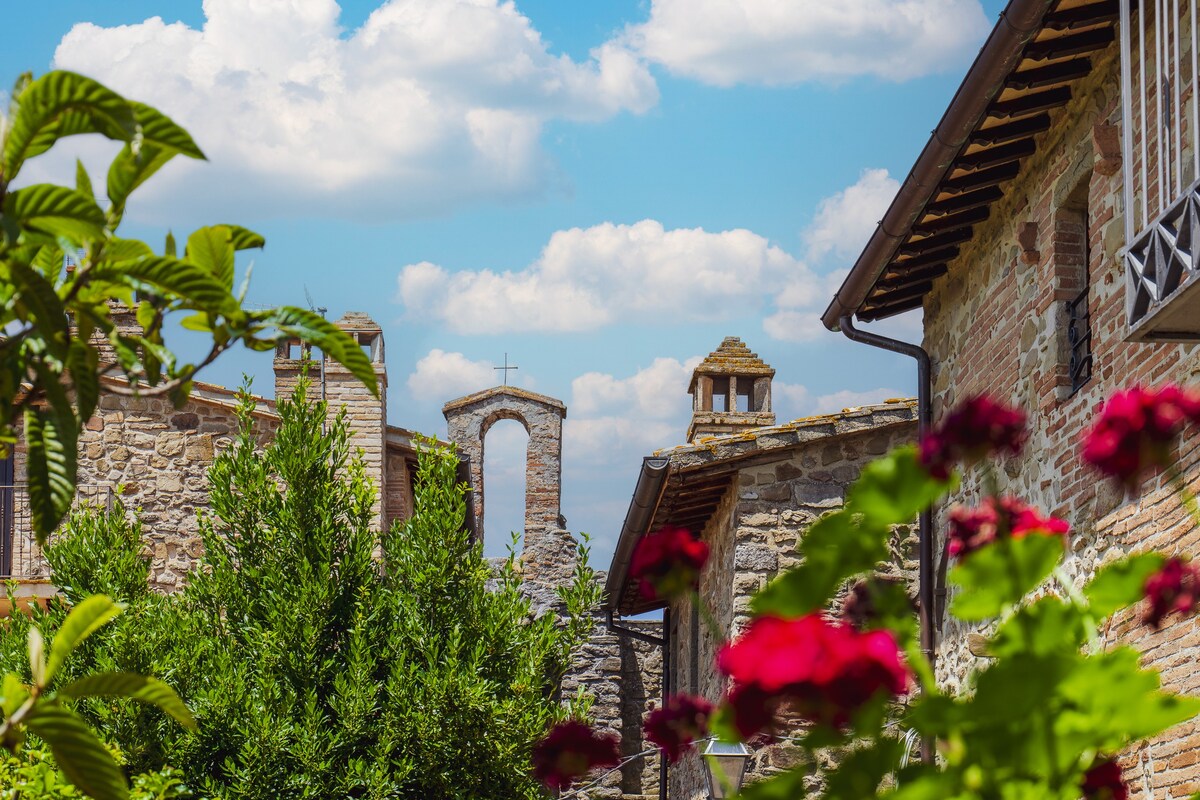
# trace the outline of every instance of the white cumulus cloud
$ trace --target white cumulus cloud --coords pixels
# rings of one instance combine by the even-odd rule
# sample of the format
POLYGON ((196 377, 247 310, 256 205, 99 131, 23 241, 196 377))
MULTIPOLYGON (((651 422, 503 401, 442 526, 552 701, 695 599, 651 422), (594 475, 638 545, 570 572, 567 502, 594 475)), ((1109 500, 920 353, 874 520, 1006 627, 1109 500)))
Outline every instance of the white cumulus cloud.
POLYGON ((742 228, 713 233, 702 229, 668 229, 653 219, 630 224, 609 223, 555 232, 536 261, 522 270, 497 272, 490 269, 454 271, 426 262, 404 266, 399 276, 399 298, 413 317, 434 317, 459 333, 490 333, 519 330, 534 331, 584 331, 625 320, 682 321, 726 319, 733 310, 744 314, 764 307, 773 289, 815 279, 804 264, 761 236, 742 228))
POLYGON ((171 185, 186 178, 190 202, 229 211, 233 197, 251 211, 304 209, 321 213, 391 218, 439 212, 468 201, 525 195, 543 189, 554 172, 538 141, 546 120, 597 121, 623 111, 642 112, 657 104, 658 90, 643 61, 615 40, 596 47, 583 62, 551 52, 531 23, 510 0, 387 0, 354 32, 341 30, 336 0, 204 0, 205 23, 198 29, 154 17, 138 24, 109 27, 80 22, 59 42, 53 65, 90 74, 128 96, 154 105, 187 127, 211 159, 211 165, 181 164, 146 191, 156 197, 177 197, 171 185))
POLYGON ((692 373, 701 360, 699 355, 682 362, 673 358, 659 357, 649 366, 626 378, 618 378, 611 374, 596 372, 586 373, 572 380, 571 409, 586 417, 599 413, 628 414, 644 419, 662 419, 677 418, 689 410, 686 393, 692 373))
POLYGON ((460 352, 449 352, 435 348, 417 362, 415 369, 409 376, 406 383, 413 397, 433 399, 440 403, 491 387, 496 384, 497 374, 492 363, 485 360, 473 361, 460 352))
POLYGON ((645 58, 663 65, 671 72, 717 86, 740 84, 788 85, 811 81, 838 81, 865 75, 899 82, 954 66, 973 52, 989 25, 978 0, 842 0, 833 3, 816 0, 652 0, 648 21, 627 27, 622 39, 645 58))
POLYGON ((830 254, 842 259, 852 259, 858 256, 899 189, 899 182, 890 176, 887 169, 865 169, 854 184, 821 201, 810 225, 804 234, 811 259, 818 259, 830 254))

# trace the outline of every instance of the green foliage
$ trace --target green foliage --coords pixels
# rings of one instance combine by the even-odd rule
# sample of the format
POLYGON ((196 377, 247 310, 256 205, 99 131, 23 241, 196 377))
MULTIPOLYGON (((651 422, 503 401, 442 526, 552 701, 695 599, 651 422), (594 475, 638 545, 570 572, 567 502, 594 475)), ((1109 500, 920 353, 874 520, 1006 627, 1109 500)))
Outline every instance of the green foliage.
POLYGON ((244 309, 245 285, 234 295, 235 253, 265 246, 262 236, 235 225, 206 226, 189 235, 183 258, 177 257, 172 236, 159 256, 143 242, 119 238, 118 230, 131 194, 174 157, 205 158, 188 133, 156 109, 121 97, 90 78, 59 70, 35 79, 25 74, 15 83, 8 112, 0 112, 0 326, 6 334, 0 341, 0 445, 15 441, 18 421, 25 431, 32 525, 40 541, 65 518, 75 493, 77 433, 94 411, 101 389, 100 373, 122 376, 128 383, 109 390, 168 396, 177 406, 186 400, 197 372, 237 342, 261 351, 283 338, 299 338, 342 363, 375 393, 377 380, 366 356, 350 337, 312 312, 296 308, 244 309), (48 184, 16 185, 26 161, 48 151, 62 137, 94 133, 124 143, 108 170, 106 209, 99 205, 90 175, 77 163, 75 187, 48 184), (163 336, 172 319, 211 336, 211 347, 200 363, 181 363, 163 336), (142 331, 136 335, 118 328, 113 318, 114 300, 134 310, 142 331), (98 339, 116 352, 116 364, 100 364, 98 339), (73 270, 65 267, 68 256, 78 262, 73 270))
MULTIPOLYGON (((343 418, 322 433, 325 405, 308 400, 302 387, 294 399, 279 402, 280 428, 265 449, 258 444, 248 398, 242 408, 243 432, 209 472, 212 514, 201 521, 206 555, 182 592, 165 597, 133 588, 147 574, 137 530, 120 511, 77 513, 48 552, 56 580, 67 582, 77 598, 102 587, 127 586, 130 623, 119 620, 85 643, 89 664, 68 663, 59 694, 90 695, 99 687, 92 679, 72 680, 80 670, 151 674, 176 687, 198 721, 197 733, 186 733, 154 711, 128 703, 81 699, 78 708, 138 771, 179 766, 199 793, 226 798, 326 797, 531 799, 545 796, 529 774, 530 747, 553 722, 587 709, 586 697, 558 698, 558 684, 573 651, 588 634, 599 589, 581 548, 575 583, 559 591, 565 622, 550 613, 535 617, 512 561, 496 576, 464 528, 465 506, 455 455, 426 442, 420 454, 412 519, 381 534, 372 528, 372 507, 378 495, 352 454, 343 418)), ((125 694, 135 696, 160 686, 111 675, 105 687, 126 681, 125 694)), ((0 653, 22 634, 16 624, 0 640, 0 653)), ((61 612, 53 608, 44 615, 48 624, 61 612)))
MULTIPOLYGON (((1109 616, 1142 600, 1147 578, 1164 564, 1163 556, 1151 553, 1130 556, 1105 565, 1080 592, 1056 570, 1064 554, 1063 538, 1034 532, 1016 539, 1005 536, 960 558, 947 577, 957 590, 950 612, 964 622, 984 624, 985 666, 973 676, 970 691, 953 697, 939 691, 923 655, 910 644, 914 626, 901 598, 878 586, 879 616, 871 625, 893 630, 921 687, 889 720, 874 704, 843 732, 820 726, 800 732, 805 764, 745 789, 745 799, 802 797, 816 771, 824 798, 890 797, 905 800, 1079 798, 1082 777, 1099 756, 1112 755, 1200 713, 1200 699, 1178 696, 1162 690, 1157 672, 1141 667, 1137 653, 1127 647, 1103 651, 1096 632, 1109 616), (896 728, 937 743, 940 756, 934 763, 915 763, 902 739, 896 739, 896 728)), ((954 483, 934 480, 916 462, 911 449, 903 449, 868 467, 848 493, 845 509, 819 519, 801 538, 802 563, 765 587, 752 601, 755 613, 794 616, 829 606, 839 588, 852 578, 869 573, 886 554, 887 534, 894 525, 909 523, 922 508, 943 496, 954 483)), ((713 719, 713 731, 724 737, 735 736, 726 707, 713 719)))
MULTIPOLYGON (((84 797, 75 785, 68 781, 58 769, 47 750, 39 747, 26 746, 18 755, 6 754, 0 761, 0 800, 25 800, 29 798, 43 798, 47 800, 77 800, 84 797)), ((160 771, 138 774, 133 779, 129 794, 130 800, 181 800, 192 796, 177 770, 167 768, 160 771)))

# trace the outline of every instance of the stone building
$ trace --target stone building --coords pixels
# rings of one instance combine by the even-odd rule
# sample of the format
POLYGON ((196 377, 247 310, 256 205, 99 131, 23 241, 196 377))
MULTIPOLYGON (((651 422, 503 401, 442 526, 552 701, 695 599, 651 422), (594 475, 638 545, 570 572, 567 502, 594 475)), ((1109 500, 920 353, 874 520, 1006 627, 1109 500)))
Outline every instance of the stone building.
MULTIPOLYGON (((915 402, 902 400, 777 425, 769 406, 771 370, 738 339, 729 338, 696 368, 690 388, 694 410, 686 444, 657 452, 644 459, 606 583, 609 612, 624 618, 662 609, 665 633, 667 693, 686 692, 718 700, 727 686, 713 666, 721 638, 734 637, 748 621, 750 597, 780 570, 796 564, 795 548, 804 529, 821 515, 842 505, 845 491, 864 465, 895 447, 914 440, 916 429, 915 402), (631 555, 642 535, 668 525, 690 529, 710 546, 710 558, 700 578, 700 594, 722 630, 710 631, 688 600, 669 604, 644 600, 628 571, 631 555), (733 432, 704 436, 704 427, 713 424, 712 386, 728 387, 728 402, 718 425, 733 432), (736 403, 740 376, 753 376, 754 393, 765 401, 736 403)), ((669 770, 671 800, 702 800, 708 796, 699 756, 694 753, 669 770)), ((790 765, 787 746, 778 743, 756 748, 750 766, 750 780, 790 765)), ((899 530, 890 569, 910 583, 915 574, 909 531, 899 530)))
MULTIPOLYGON (((1195 382, 1200 374, 1200 299, 1195 245, 1200 239, 1196 7, 1081 0, 1011 0, 937 129, 824 316, 825 325, 860 340, 852 320, 871 321, 920 307, 923 311, 923 351, 899 348, 928 362, 928 409, 935 420, 968 395, 985 392, 1025 409, 1033 435, 1020 458, 1009 460, 999 475, 1000 490, 1016 494, 1071 522, 1067 571, 1080 586, 1102 563, 1121 554, 1149 549, 1196 555, 1200 535, 1161 480, 1129 493, 1103 482, 1079 462, 1079 438, 1104 399, 1126 385, 1195 382)), ((1200 789, 1200 727, 1187 723, 1123 757, 1123 768, 1135 797, 1186 797, 1200 789)), ((1200 625, 1192 619, 1149 630, 1127 612, 1104 631, 1105 644, 1128 643, 1142 651, 1144 663, 1161 671, 1167 689, 1196 695, 1200 689, 1195 663, 1200 625)), ((980 664, 967 647, 968 628, 947 620, 941 603, 936 603, 938 679, 954 688, 980 664)), ((1193 431, 1178 453, 1187 483, 1200 486, 1200 440, 1193 431)), ((934 519, 935 562, 925 565, 935 576, 945 575, 945 508, 934 519)), ((979 500, 979 475, 970 473, 952 501, 970 504, 979 500)))
MULTIPOLYGON (((127 507, 137 509, 146 531, 152 559, 152 579, 157 588, 170 591, 182 581, 202 552, 197 517, 207 505, 207 472, 216 454, 238 434, 237 393, 217 385, 197 383, 188 401, 177 410, 167 398, 144 398, 105 393, 80 437, 78 492, 79 499, 108 505, 118 494, 127 507)), ((416 451, 413 432, 388 424, 386 409, 387 378, 382 331, 367 315, 352 311, 336 322, 369 351, 380 389, 378 400, 339 363, 326 359, 323 365, 297 341, 281 343, 274 354, 275 397, 290 395, 303 369, 308 371, 312 391, 328 400, 330 417, 346 406, 352 447, 362 449, 367 474, 381 491, 375 509, 378 524, 386 525, 411 513, 416 451)), ((0 487, 0 543, 0 571, 22 580, 26 593, 45 594, 46 568, 31 534, 25 497, 25 453, 19 442, 3 470, 6 485, 0 487)), ((268 438, 279 424, 274 400, 256 395, 254 414, 257 433, 268 438)), ((104 378, 118 390, 124 384, 104 378)))

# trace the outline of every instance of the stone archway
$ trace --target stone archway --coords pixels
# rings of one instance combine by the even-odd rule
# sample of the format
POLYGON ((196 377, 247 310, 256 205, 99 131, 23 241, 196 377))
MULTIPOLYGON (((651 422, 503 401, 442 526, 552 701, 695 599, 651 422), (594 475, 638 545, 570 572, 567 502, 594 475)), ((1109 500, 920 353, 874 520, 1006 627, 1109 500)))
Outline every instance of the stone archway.
POLYGON ((503 419, 512 419, 522 423, 528 434, 524 523, 527 549, 531 532, 565 529, 565 522, 561 514, 561 465, 562 425, 567 406, 553 398, 509 386, 500 386, 451 401, 442 408, 448 427, 448 438, 469 461, 470 481, 474 499, 475 530, 481 541, 484 536, 483 440, 491 426, 503 419))

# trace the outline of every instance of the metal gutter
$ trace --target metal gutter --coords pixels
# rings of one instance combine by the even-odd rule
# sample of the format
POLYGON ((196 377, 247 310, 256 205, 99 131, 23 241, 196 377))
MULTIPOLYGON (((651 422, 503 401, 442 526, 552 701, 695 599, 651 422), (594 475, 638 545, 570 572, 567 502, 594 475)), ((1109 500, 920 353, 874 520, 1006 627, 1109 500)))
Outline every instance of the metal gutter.
MULTIPOLYGON (((920 647, 933 671, 936 667, 935 612, 933 518, 932 508, 926 508, 918 516, 919 538, 918 547, 919 555, 918 608, 920 647)), ((930 430, 932 423, 931 390, 931 361, 927 352, 921 346, 855 328, 852 317, 848 313, 839 320, 839 329, 849 340, 914 358, 917 362, 918 384, 918 437, 922 437, 930 430)), ((931 761, 934 751, 932 741, 925 740, 921 751, 925 760, 931 761)))
POLYGON ((625 587, 631 557, 638 540, 646 533, 651 523, 666 484, 670 462, 669 458, 662 456, 649 456, 644 458, 639 476, 608 573, 605 587, 606 608, 612 610, 617 609, 625 587))
POLYGON ((985 115, 992 101, 1002 90, 1005 80, 1020 62, 1026 45, 1040 31, 1043 19, 1054 0, 1011 0, 980 51, 942 118, 867 244, 823 315, 822 322, 830 330, 837 330, 842 318, 855 314, 950 170, 953 161, 985 115))

